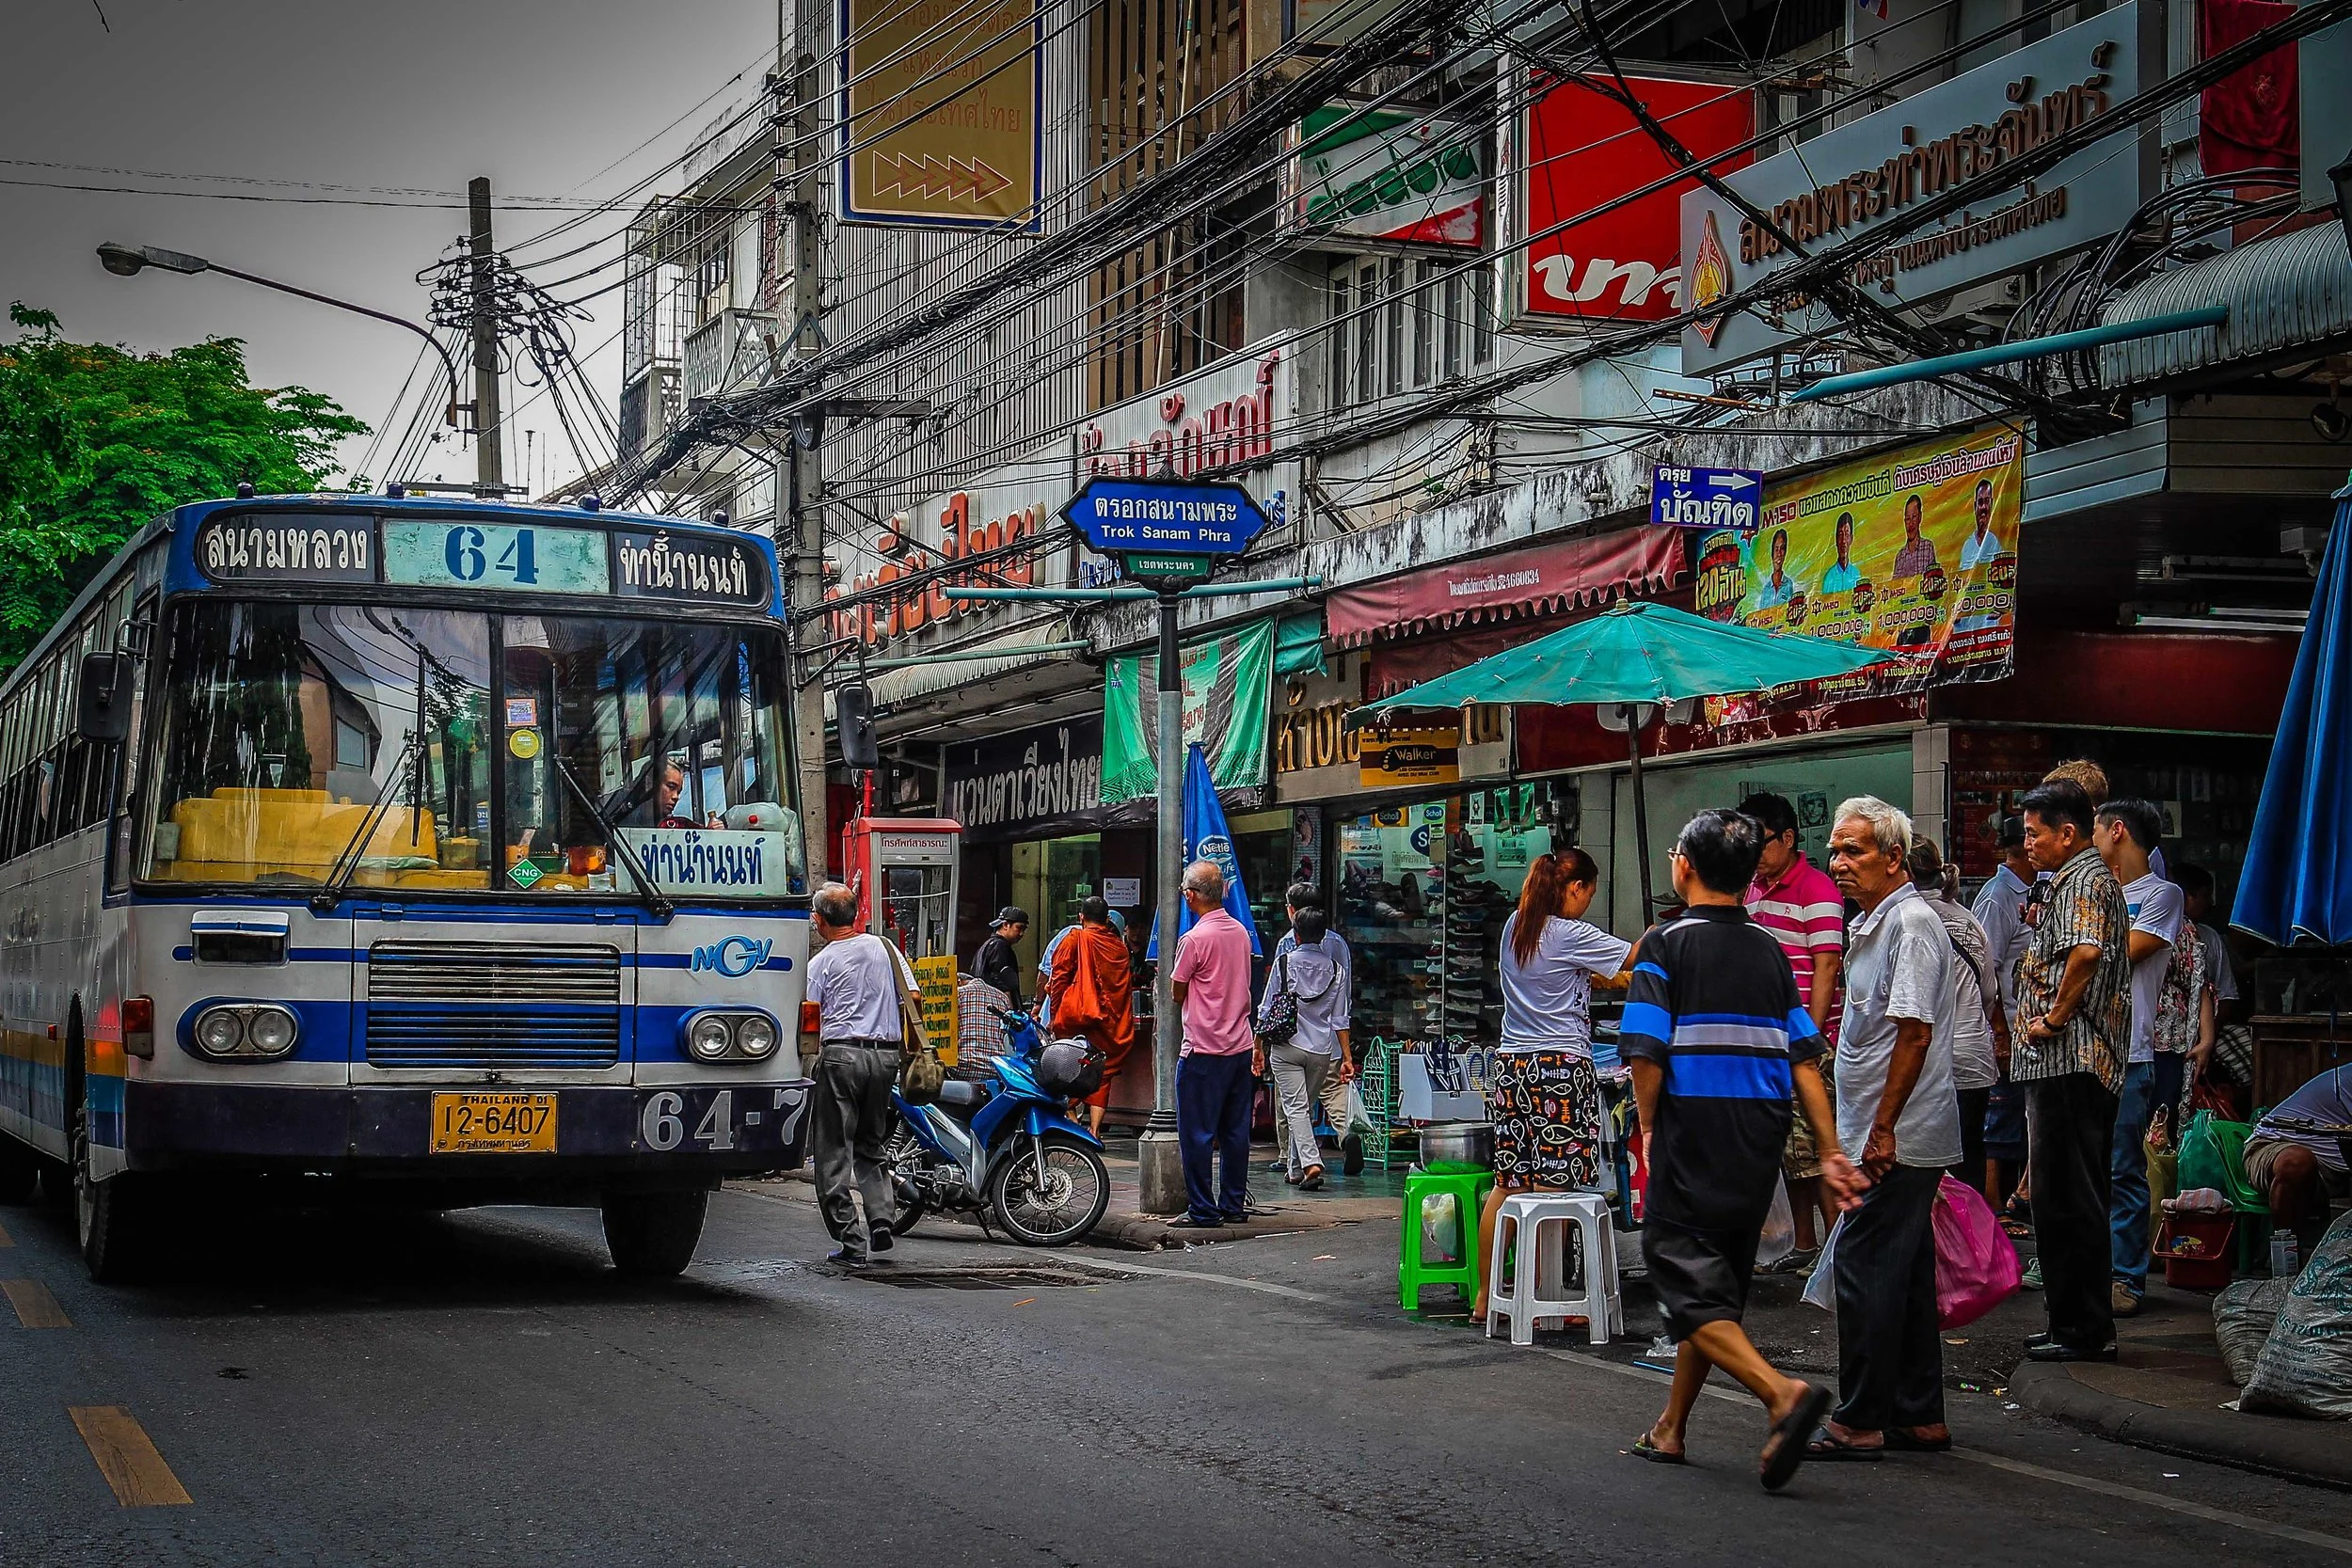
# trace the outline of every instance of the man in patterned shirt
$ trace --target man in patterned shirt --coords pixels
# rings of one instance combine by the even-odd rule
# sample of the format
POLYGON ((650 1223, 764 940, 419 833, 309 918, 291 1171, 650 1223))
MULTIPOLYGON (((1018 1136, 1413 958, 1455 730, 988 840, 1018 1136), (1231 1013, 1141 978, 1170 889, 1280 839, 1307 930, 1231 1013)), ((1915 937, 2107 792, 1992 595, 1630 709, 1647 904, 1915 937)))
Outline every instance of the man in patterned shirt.
MULTIPOLYGON (((1799 846, 1799 826, 1793 805, 1779 794, 1758 793, 1742 800, 1738 810, 1757 822, 1763 835, 1760 861, 1744 900, 1752 920, 1775 936, 1788 959, 1802 1003, 1823 1037, 1825 1052, 1834 1055, 1843 1001, 1842 966, 1846 929, 1843 898, 1828 876, 1806 861, 1799 846)), ((1800 1113, 1793 1118, 1783 1160, 1783 1171, 1794 1216, 1795 1251, 1781 1268, 1801 1269, 1812 1262, 1818 1248, 1814 1213, 1820 1209, 1824 1235, 1832 1210, 1822 1201, 1820 1157, 1806 1118, 1800 1113)), ((1822 1058, 1826 1078, 1830 1054, 1822 1058)))
POLYGON ((2130 922, 2122 888, 2094 847, 2094 806, 2080 785, 2063 779, 2039 785, 2022 799, 2026 853, 2036 867, 2053 875, 2037 894, 2040 919, 2021 964, 2010 1073, 2026 1093, 2030 1178, 2048 1329, 2026 1342, 2028 1358, 2046 1361, 2113 1360, 2109 1224, 2111 1144, 2130 1045, 2130 922))

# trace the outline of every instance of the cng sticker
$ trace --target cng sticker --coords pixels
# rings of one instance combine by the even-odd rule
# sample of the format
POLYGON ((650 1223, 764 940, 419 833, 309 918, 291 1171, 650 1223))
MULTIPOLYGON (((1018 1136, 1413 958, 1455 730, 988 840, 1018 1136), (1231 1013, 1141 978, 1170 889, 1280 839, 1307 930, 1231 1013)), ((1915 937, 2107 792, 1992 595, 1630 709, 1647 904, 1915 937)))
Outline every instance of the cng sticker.
POLYGON ((517 886, 527 890, 542 879, 545 873, 528 858, 518 861, 508 870, 508 877, 517 886))

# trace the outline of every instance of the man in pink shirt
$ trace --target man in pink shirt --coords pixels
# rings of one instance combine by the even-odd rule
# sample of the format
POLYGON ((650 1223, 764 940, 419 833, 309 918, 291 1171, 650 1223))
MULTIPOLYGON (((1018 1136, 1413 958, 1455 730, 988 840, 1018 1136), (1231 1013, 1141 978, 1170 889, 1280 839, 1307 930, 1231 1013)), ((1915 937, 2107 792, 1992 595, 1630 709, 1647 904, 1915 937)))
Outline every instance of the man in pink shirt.
POLYGON ((1184 869, 1181 891, 1196 921, 1178 942, 1172 983, 1182 1020, 1182 1042, 1176 1086, 1179 1136, 1189 1212, 1172 1223, 1184 1227, 1213 1228, 1247 1219, 1250 1119, 1254 1090, 1252 1062, 1256 1042, 1250 1021, 1250 941, 1247 930, 1224 909, 1225 880, 1216 864, 1199 860, 1184 869), (1213 1156, 1222 1158, 1221 1181, 1212 1188, 1213 1156))
MULTIPOLYGON (((1759 822, 1763 832, 1762 853, 1745 901, 1751 919, 1775 935, 1789 961, 1800 996, 1830 1050, 1822 1065, 1826 1075, 1835 1057, 1842 1003, 1842 956, 1846 932, 1843 896, 1826 873, 1807 863, 1798 846, 1798 821, 1792 804, 1783 796, 1760 792, 1740 802, 1739 811, 1759 822)), ((1796 1250, 1781 1268, 1802 1269, 1812 1261, 1819 1244, 1814 1217, 1817 1207, 1830 1223, 1821 1185, 1821 1160, 1802 1113, 1793 1123, 1784 1156, 1784 1173, 1794 1214, 1796 1250)))

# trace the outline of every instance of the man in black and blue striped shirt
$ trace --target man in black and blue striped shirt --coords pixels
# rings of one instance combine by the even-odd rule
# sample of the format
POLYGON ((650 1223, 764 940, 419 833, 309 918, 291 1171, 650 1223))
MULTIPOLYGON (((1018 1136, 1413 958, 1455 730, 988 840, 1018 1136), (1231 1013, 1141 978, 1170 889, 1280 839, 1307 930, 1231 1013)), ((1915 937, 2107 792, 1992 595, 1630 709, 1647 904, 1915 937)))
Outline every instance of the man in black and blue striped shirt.
POLYGON ((1686 1423, 1710 1367, 1721 1367, 1760 1398, 1773 1420, 1759 1472, 1768 1490, 1783 1486, 1801 1462, 1806 1439, 1831 1405, 1832 1391, 1784 1376, 1768 1364, 1740 1327, 1757 1247, 1778 1182, 1793 1090, 1822 1153, 1822 1181, 1834 1207, 1844 1208, 1862 1185, 1837 1140, 1834 1111, 1818 1066, 1825 1044, 1801 996, 1777 938, 1751 920, 1742 903, 1762 847, 1760 825, 1734 811, 1708 811, 1686 825, 1670 857, 1675 889, 1687 912, 1647 931, 1639 944, 1618 1045, 1632 1072, 1648 1158, 1643 1251, 1668 1330, 1679 1343, 1668 1408, 1632 1451, 1658 1462, 1682 1463, 1686 1423))

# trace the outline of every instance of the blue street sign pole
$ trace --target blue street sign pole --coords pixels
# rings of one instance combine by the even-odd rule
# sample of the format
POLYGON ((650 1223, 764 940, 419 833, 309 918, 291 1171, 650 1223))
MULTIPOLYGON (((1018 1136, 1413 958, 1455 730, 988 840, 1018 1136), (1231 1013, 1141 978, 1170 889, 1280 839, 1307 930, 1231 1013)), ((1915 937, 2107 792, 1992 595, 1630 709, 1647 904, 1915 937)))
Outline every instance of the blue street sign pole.
MULTIPOLYGON (((1091 590, 946 588, 946 598, 1092 602, 1151 598, 1158 601, 1157 712, 1156 716, 1158 930, 1170 934, 1156 968, 1153 989, 1154 1105, 1138 1148, 1141 1208, 1146 1213, 1171 1214, 1186 1209, 1177 1127, 1175 1082, 1181 1045, 1181 1020, 1173 993, 1173 934, 1181 928, 1184 843, 1183 792, 1184 752, 1182 729, 1183 691, 1179 655, 1179 610, 1184 599, 1295 592, 1322 585, 1320 576, 1185 587, 1177 579, 1164 579, 1153 589, 1137 586, 1091 590)), ((1140 548, 1166 555, 1201 553, 1195 534, 1174 546, 1160 538, 1134 545, 1124 531, 1128 526, 1168 531, 1201 518, 1221 538, 1240 537, 1236 554, 1266 521, 1254 499, 1237 486, 1185 485, 1095 480, 1063 512, 1099 549, 1140 548), (1109 511, 1151 515, 1111 516, 1108 546, 1079 518, 1090 497, 1104 497, 1109 511), (1202 503, 1186 509, 1168 505, 1177 496, 1202 503), (1246 511, 1219 492, 1231 490, 1248 503, 1246 511)), ((1200 572, 1204 578, 1216 562, 1204 554, 1200 572)))

